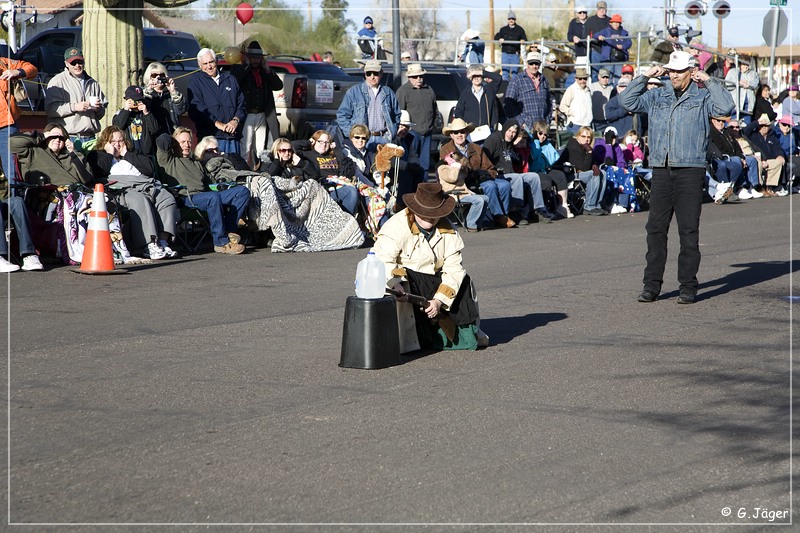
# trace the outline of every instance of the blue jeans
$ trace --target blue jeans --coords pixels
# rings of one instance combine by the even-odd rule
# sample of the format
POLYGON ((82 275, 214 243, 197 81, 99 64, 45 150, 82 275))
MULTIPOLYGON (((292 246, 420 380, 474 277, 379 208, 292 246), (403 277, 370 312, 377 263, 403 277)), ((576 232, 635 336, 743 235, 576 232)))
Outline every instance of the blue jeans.
MULTIPOLYGON (((594 51, 593 49, 590 49, 591 75, 592 81, 599 81, 599 69, 606 67, 601 64, 601 52, 594 51)), ((611 79, 611 83, 615 80, 611 79)))
POLYGON ((335 188, 323 182, 322 186, 327 189, 332 199, 345 211, 354 217, 357 212, 359 199, 360 195, 358 191, 355 187, 349 185, 345 185, 335 188))
POLYGON ((13 155, 10 151, 9 137, 18 131, 17 127, 13 124, 0 128, 0 162, 10 184, 16 181, 16 169, 14 163, 13 155))
POLYGON ((718 182, 730 182, 734 187, 739 182, 743 172, 743 166, 740 157, 733 157, 729 159, 715 159, 712 161, 712 165, 715 170, 715 177, 718 182))
POLYGON ((520 59, 520 55, 516 53, 511 54, 502 52, 501 55, 501 60, 503 64, 502 71, 502 76, 504 80, 510 80, 517 72, 519 68, 520 59), (507 67, 506 64, 511 64, 507 67))
POLYGON ((412 137, 412 150, 415 150, 419 158, 419 163, 427 176, 430 165, 430 153, 431 135, 422 135, 412 130, 409 132, 412 137))
POLYGON ((232 139, 216 139, 219 147, 220 152, 228 154, 233 154, 240 155, 240 140, 232 139))
POLYGON ((212 191, 196 193, 185 199, 186 206, 198 209, 207 213, 213 240, 215 246, 226 246, 229 242, 228 233, 238 231, 238 220, 244 217, 250 198, 249 188, 242 186, 235 186, 222 191, 212 191))
POLYGON ((599 176, 594 176, 592 170, 577 173, 576 178, 586 185, 585 199, 584 206, 584 210, 589 210, 601 208, 600 203, 604 195, 606 186, 603 172, 601 170, 599 176))
POLYGON ((758 163, 755 157, 748 155, 744 157, 747 165, 747 178, 749 183, 751 187, 758 186, 760 175, 759 177, 758 163))
POLYGON ((488 206, 490 214, 494 217, 504 216, 507 215, 510 206, 511 192, 511 186, 509 182, 503 179, 496 179, 482 182, 480 186, 484 193, 488 198, 488 206))
POLYGON ((531 172, 526 173, 518 173, 504 174, 503 178, 510 181, 511 189, 511 203, 520 207, 520 213, 524 218, 529 215, 531 210, 536 210, 545 208, 541 186, 541 182, 538 174, 531 172))
MULTIPOLYGON (((11 214, 9 218, 13 221, 13 227, 16 232, 19 243, 19 251, 21 256, 31 255, 35 254, 35 248, 31 237, 27 214, 23 199, 21 197, 11 196, 0 203, 0 229, 4 229, 4 210, 11 214)), ((7 256, 9 252, 7 243, 4 234, 0 239, 0 255, 7 256)))
POLYGON ((478 228, 479 223, 485 214, 489 200, 489 199, 486 195, 472 194, 470 195, 465 195, 460 198, 461 203, 470 205, 470 207, 466 217, 466 224, 467 228, 472 229, 478 228))

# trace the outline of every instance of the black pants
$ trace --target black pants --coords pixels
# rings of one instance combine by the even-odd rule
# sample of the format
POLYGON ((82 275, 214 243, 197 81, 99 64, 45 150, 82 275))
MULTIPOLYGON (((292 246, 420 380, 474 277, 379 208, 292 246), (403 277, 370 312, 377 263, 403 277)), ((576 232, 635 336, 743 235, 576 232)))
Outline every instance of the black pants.
POLYGON ((685 167, 681 168, 660 167, 653 170, 648 221, 646 226, 647 236, 647 251, 643 282, 645 289, 660 293, 667 256, 667 236, 673 213, 677 221, 680 244, 680 250, 678 258, 678 279, 681 290, 696 292, 698 285, 697 277, 701 256, 699 248, 699 225, 702 201, 704 174, 704 168, 685 167))

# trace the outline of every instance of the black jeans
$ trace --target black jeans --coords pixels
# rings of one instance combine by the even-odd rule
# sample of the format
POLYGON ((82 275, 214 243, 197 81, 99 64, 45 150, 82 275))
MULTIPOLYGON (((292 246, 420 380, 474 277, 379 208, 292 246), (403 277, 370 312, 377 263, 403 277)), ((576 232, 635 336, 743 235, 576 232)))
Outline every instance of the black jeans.
POLYGON ((667 256, 667 236, 673 213, 677 221, 680 244, 680 252, 678 258, 678 279, 681 290, 696 292, 698 285, 697 277, 701 256, 699 248, 699 224, 702 201, 702 192, 705 170, 701 168, 685 167, 678 168, 660 167, 653 170, 648 221, 646 226, 647 236, 647 251, 643 282, 645 289, 660 293, 667 256))

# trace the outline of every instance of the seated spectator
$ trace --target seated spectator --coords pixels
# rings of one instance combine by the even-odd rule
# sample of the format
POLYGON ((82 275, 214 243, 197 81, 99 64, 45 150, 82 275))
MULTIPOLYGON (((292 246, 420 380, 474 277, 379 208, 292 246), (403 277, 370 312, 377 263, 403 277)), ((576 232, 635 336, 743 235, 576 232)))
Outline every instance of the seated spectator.
POLYGON ((632 129, 627 131, 623 138, 623 154, 628 168, 633 169, 635 173, 639 175, 646 181, 650 181, 652 177, 652 169, 645 167, 646 156, 645 151, 646 147, 643 140, 639 136, 635 129, 632 129))
MULTIPOLYGON (((763 84, 758 88, 756 90, 756 99, 751 117, 753 122, 758 120, 762 115, 766 114, 770 122, 776 120, 777 114, 772 105, 771 92, 769 85, 763 84)), ((743 128, 747 124, 740 123, 743 128)))
POLYGON ((772 121, 766 113, 751 123, 743 130, 743 135, 747 137, 755 150, 761 153, 761 161, 762 167, 767 173, 766 183, 761 192, 766 196, 785 196, 789 192, 779 188, 786 159, 784 158, 779 141, 772 127, 772 121))
POLYGON ((370 136, 370 129, 364 124, 357 124, 352 127, 349 138, 344 140, 342 151, 356 166, 357 170, 351 182, 359 191, 362 204, 366 211, 370 230, 375 234, 382 224, 387 220, 391 213, 386 207, 390 197, 388 188, 390 179, 387 175, 382 177, 375 167, 375 157, 378 150, 378 144, 367 148, 367 143, 370 136))
POLYGON ((154 260, 177 257, 177 253, 168 245, 175 233, 177 210, 174 196, 153 179, 155 169, 151 158, 134 150, 132 142, 118 126, 110 126, 102 130, 93 150, 88 153, 87 160, 96 180, 102 183, 115 180, 114 188, 121 188, 122 192, 117 199, 119 204, 129 209, 129 230, 131 238, 129 249, 135 254, 154 260))
POLYGON ((74 144, 68 137, 63 127, 54 123, 50 123, 45 126, 43 134, 25 135, 16 135, 9 138, 10 151, 18 156, 21 171, 24 181, 31 183, 48 183, 58 186, 68 186, 74 184, 88 185, 92 183, 94 179, 91 173, 87 168, 81 156, 75 150, 74 144))
POLYGON ((759 185, 759 166, 754 156, 745 156, 737 141, 728 135, 725 129, 725 123, 731 117, 713 116, 710 120, 712 126, 709 131, 709 141, 707 150, 709 163, 714 173, 714 178, 719 182, 731 183, 731 189, 739 198, 744 200, 763 197, 756 189, 759 185))
POLYGON ((159 175, 166 184, 180 187, 178 193, 185 206, 205 211, 207 215, 214 244, 214 252, 235 255, 245 251, 238 234, 238 221, 244 217, 250 198, 248 189, 244 187, 233 187, 220 191, 211 191, 211 181, 201 161, 197 160, 192 154, 193 134, 188 128, 178 127, 171 137, 163 134, 157 138, 157 159, 159 167, 159 175))
POLYGON ((126 89, 124 105, 113 117, 112 124, 121 130, 127 133, 128 138, 132 141, 134 150, 145 155, 155 155, 155 140, 160 133, 159 126, 155 116, 151 113, 145 100, 143 90, 137 86, 131 86, 126 89))
POLYGON ((261 169, 267 169, 263 173, 241 172, 237 180, 241 182, 241 175, 245 176, 245 185, 251 192, 252 199, 248 211, 248 220, 260 231, 270 230, 274 236, 271 246, 272 252, 310 252, 357 248, 363 244, 364 237, 356 219, 343 211, 319 183, 311 179, 306 179, 300 166, 300 159, 295 153, 291 142, 285 138, 278 138, 273 144, 268 158, 262 161, 261 169))
POLYGON ((788 93, 786 98, 781 102, 781 117, 789 116, 793 126, 800 126, 800 92, 798 92, 799 87, 796 85, 792 85, 788 87, 788 93))
POLYGON ((583 212, 588 215, 597 216, 607 215, 608 211, 602 209, 601 204, 605 190, 605 177, 603 172, 593 160, 592 156, 594 135, 592 130, 587 127, 581 127, 575 136, 569 139, 558 161, 554 166, 560 169, 570 168, 575 172, 575 177, 586 185, 585 198, 583 212))
POLYGON ((472 85, 462 90, 453 112, 453 117, 460 119, 477 127, 485 126, 488 130, 485 135, 477 141, 483 141, 491 132, 496 130, 502 118, 503 110, 498 100, 497 95, 502 79, 502 75, 489 71, 485 71, 482 65, 471 65, 466 70, 466 75, 472 85))
POLYGON ((780 118, 775 129, 775 133, 779 141, 784 157, 787 161, 785 173, 788 187, 795 189, 794 184, 798 176, 798 171, 800 167, 796 162, 795 158, 800 155, 800 129, 792 126, 792 117, 787 115, 780 118))
MULTIPOLYGON (((8 217, 12 221, 19 245, 19 254, 22 259, 22 270, 27 271, 43 270, 32 239, 29 221, 24 201, 21 197, 9 195, 8 185, 6 181, 5 199, 0 202, 0 228, 5 229, 5 218, 8 217)), ((20 270, 20 265, 12 261, 9 248, 9 240, 4 236, 0 241, 0 273, 8 273, 20 270)))
MULTIPOLYGON (((180 117, 187 109, 187 103, 185 97, 178 89, 173 78, 168 77, 167 69, 162 63, 154 62, 149 64, 145 70, 143 78, 146 84, 143 89, 148 108, 155 118, 158 125, 158 133, 154 138, 163 133, 171 135, 180 124, 180 117)), ((146 155, 154 155, 154 153, 146 155)))
POLYGON ((610 183, 614 178, 617 187, 614 191, 614 204, 609 214, 620 214, 628 211, 630 207, 630 194, 627 194, 620 190, 620 183, 619 179, 627 174, 627 164, 625 160, 622 148, 618 142, 618 137, 616 129, 612 126, 607 126, 603 133, 603 137, 596 139, 592 154, 593 162, 603 168, 610 183))
POLYGON ((305 175, 321 184, 344 211, 353 216, 357 215, 359 200, 359 193, 355 185, 355 176, 356 166, 343 152, 332 146, 332 137, 324 130, 318 130, 312 136, 308 144, 295 142, 295 150, 301 159, 305 175))
POLYGON ((583 68, 577 68, 575 74, 575 83, 566 89, 559 105, 559 111, 565 115, 567 131, 574 132, 579 128, 583 126, 591 127, 593 120, 593 115, 592 92, 587 85, 589 76, 588 72, 583 68))
MULTIPOLYGON (((559 159, 560 155, 548 137, 549 124, 543 121, 533 123, 533 139, 530 145, 529 152, 530 156, 521 158, 522 161, 530 161, 529 169, 539 175, 543 191, 555 188, 561 204, 556 207, 555 215, 561 218, 574 218, 574 214, 570 211, 567 194, 568 179, 562 170, 552 167, 559 159)), ((516 150, 524 152, 526 142, 524 138, 516 147, 516 150)), ((525 166, 521 165, 518 171, 525 171, 525 166)))
POLYGON ((461 203, 469 205, 469 209, 466 216, 464 229, 468 232, 476 232, 481 230, 481 221, 486 217, 489 200, 488 196, 474 192, 466 186, 467 169, 458 162, 464 159, 455 153, 450 162, 442 161, 437 170, 440 185, 445 193, 450 194, 458 198, 461 203))
POLYGON ((539 176, 533 172, 516 173, 514 169, 514 160, 520 156, 513 148, 522 138, 519 126, 515 120, 511 119, 504 123, 502 131, 497 131, 491 134, 484 144, 484 151, 497 171, 497 180, 503 179, 511 183, 511 211, 517 213, 518 224, 527 225, 535 213, 541 222, 549 223, 555 216, 545 208, 539 176))
POLYGON ((467 170, 466 185, 471 188, 480 188, 489 199, 489 210, 494 219, 495 224, 500 227, 511 228, 518 225, 506 216, 509 212, 511 193, 511 184, 504 180, 496 180, 497 172, 485 152, 476 144, 467 141, 467 135, 473 131, 474 126, 461 119, 454 119, 451 124, 443 128, 443 134, 448 136, 452 139, 440 148, 440 160, 446 160, 456 154, 464 158, 461 163, 467 170))

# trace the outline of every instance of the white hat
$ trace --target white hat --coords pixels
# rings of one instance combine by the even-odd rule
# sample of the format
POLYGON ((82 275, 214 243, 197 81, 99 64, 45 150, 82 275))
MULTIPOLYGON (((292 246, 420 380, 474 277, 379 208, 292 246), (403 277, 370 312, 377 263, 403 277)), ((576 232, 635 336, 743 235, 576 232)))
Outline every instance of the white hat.
POLYGON ((409 126, 413 126, 417 124, 411 122, 411 118, 409 112, 406 110, 401 110, 399 125, 409 126))
POLYGON ((474 29, 470 28, 468 28, 468 29, 464 31, 460 38, 460 40, 465 41, 467 41, 471 39, 479 37, 479 32, 474 29))
POLYGON ((609 126, 605 128, 603 134, 608 133, 609 131, 613 132, 615 136, 619 133, 618 132, 617 129, 613 126, 609 126))
POLYGON ((408 51, 403 51, 401 54, 401 59, 408 58, 406 59, 411 59, 411 53, 408 51))
POLYGON ((540 63, 542 62, 542 58, 540 53, 536 52, 530 52, 526 55, 525 60, 526 62, 531 61, 536 61, 540 63))
POLYGON ((582 12, 587 12, 588 14, 588 10, 586 6, 584 5, 580 5, 575 8, 575 12, 577 13, 582 12))
POLYGON ((687 52, 681 51, 675 51, 670 54, 668 63, 664 65, 664 69, 675 71, 681 71, 695 66, 696 64, 695 57, 687 52))

